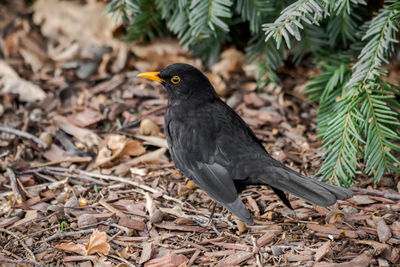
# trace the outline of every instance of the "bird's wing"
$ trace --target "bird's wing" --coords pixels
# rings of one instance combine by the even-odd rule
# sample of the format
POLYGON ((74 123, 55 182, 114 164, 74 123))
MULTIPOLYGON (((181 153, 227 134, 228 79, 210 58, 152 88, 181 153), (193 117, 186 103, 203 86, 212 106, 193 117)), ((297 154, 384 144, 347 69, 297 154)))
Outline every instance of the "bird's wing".
POLYGON ((170 152, 175 165, 190 179, 215 200, 221 204, 241 219, 249 224, 253 223, 252 216, 238 196, 237 191, 229 170, 231 163, 230 161, 217 145, 218 127, 213 119, 208 120, 207 115, 203 114, 202 118, 189 120, 184 122, 177 119, 168 121, 166 127, 170 152))

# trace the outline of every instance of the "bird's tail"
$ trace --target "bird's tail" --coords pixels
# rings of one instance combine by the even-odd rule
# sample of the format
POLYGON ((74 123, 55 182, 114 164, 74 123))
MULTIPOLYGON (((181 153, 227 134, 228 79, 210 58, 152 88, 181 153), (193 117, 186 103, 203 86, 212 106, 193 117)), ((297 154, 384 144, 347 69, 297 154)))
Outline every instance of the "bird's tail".
POLYGON ((306 177, 282 165, 281 167, 273 166, 266 167, 266 170, 264 170, 263 175, 259 175, 257 179, 257 183, 269 185, 279 190, 293 194, 310 202, 317 205, 326 207, 334 204, 338 200, 342 200, 350 198, 353 196, 353 192, 349 189, 340 187, 322 182, 316 179, 306 177))

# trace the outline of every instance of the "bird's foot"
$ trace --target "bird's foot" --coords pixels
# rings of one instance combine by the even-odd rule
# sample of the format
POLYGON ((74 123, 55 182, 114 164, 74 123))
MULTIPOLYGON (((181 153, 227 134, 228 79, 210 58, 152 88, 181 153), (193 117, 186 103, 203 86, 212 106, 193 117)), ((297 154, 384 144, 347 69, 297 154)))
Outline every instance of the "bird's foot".
POLYGON ((202 216, 190 216, 190 219, 198 225, 202 227, 206 227, 210 224, 210 220, 209 219, 202 216))

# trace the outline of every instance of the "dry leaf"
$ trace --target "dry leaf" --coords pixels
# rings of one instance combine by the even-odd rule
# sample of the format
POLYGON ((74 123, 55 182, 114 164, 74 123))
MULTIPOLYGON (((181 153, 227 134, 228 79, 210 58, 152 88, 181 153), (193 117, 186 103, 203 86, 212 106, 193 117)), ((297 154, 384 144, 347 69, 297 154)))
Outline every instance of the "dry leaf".
POLYGON ((216 92, 219 96, 225 96, 227 93, 227 86, 224 80, 217 74, 212 73, 208 73, 206 74, 210 81, 213 85, 216 92))
POLYGON ((141 142, 135 140, 129 139, 124 136, 120 135, 107 135, 104 140, 107 146, 102 148, 99 152, 95 162, 95 166, 101 166, 111 162, 112 160, 126 156, 137 156, 142 154, 146 151, 141 142))
POLYGON ((182 264, 183 263, 188 261, 188 259, 184 256, 185 255, 172 253, 173 254, 168 254, 164 256, 151 260, 144 264, 144 267, 176 267, 182 264))
POLYGON ((243 233, 246 229, 246 224, 242 221, 240 219, 234 218, 233 220, 236 224, 238 231, 239 235, 243 233))
POLYGON ((113 37, 112 35, 113 29, 120 24, 112 18, 112 14, 106 14, 106 3, 95 1, 88 1, 86 5, 80 5, 79 2, 51 0, 37 0, 33 6, 34 12, 33 19, 35 23, 41 26, 41 30, 43 35, 50 38, 57 38, 63 40, 67 43, 67 40, 73 40, 85 46, 96 45, 113 44, 113 37))
POLYGON ((108 255, 110 249, 110 245, 107 242, 107 235, 105 232, 101 232, 96 229, 92 234, 91 234, 89 243, 86 246, 87 254, 85 255, 92 255, 90 254, 100 253, 106 255, 108 255))
POLYGON ((222 52, 220 61, 213 65, 212 69, 212 73, 222 75, 225 79, 229 79, 229 78, 232 73, 240 71, 243 64, 244 59, 243 58, 243 53, 234 48, 231 48, 227 49, 222 52))
POLYGON ((4 61, 0 59, 0 84, 1 92, 6 93, 11 93, 18 94, 18 99, 23 102, 35 102, 41 100, 43 100, 46 96, 45 92, 41 88, 34 84, 30 82, 20 78, 16 72, 4 61))
POLYGON ((326 223, 331 224, 339 222, 340 223, 344 221, 344 213, 338 210, 332 210, 334 211, 330 211, 326 214, 325 221, 326 223))
POLYGON ((19 51, 25 62, 27 64, 31 66, 33 72, 36 73, 42 68, 43 64, 43 63, 39 56, 36 55, 36 54, 29 50, 21 48, 19 51))
POLYGON ((75 125, 79 127, 83 127, 83 128, 98 122, 103 119, 104 119, 104 116, 98 112, 93 110, 87 107, 84 111, 74 114, 68 117, 67 116, 68 121, 75 125))
POLYGON ((158 136, 160 132, 160 127, 150 119, 143 119, 140 124, 139 133, 143 135, 158 136))
POLYGON ((75 244, 74 242, 70 242, 68 243, 62 243, 55 246, 54 248, 71 252, 74 252, 83 255, 87 255, 87 251, 84 245, 82 244, 75 244))
POLYGON ((185 180, 185 185, 192 189, 193 189, 193 190, 198 188, 198 186, 188 179, 185 180))

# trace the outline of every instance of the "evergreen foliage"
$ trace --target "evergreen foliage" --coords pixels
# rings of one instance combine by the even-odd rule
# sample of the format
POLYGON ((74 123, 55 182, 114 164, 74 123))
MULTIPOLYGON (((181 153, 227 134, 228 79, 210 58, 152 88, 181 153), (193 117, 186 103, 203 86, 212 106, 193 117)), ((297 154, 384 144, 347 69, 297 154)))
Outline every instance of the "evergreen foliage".
POLYGON ((210 65, 217 61, 223 44, 247 41, 246 54, 248 61, 257 63, 258 69, 257 77, 260 88, 270 82, 279 83, 279 69, 288 58, 298 65, 307 56, 315 62, 321 72, 311 78, 307 90, 310 100, 319 102, 318 115, 318 134, 322 141, 325 152, 324 162, 319 172, 329 182, 350 186, 358 171, 374 177, 375 182, 379 181, 384 172, 400 172, 400 161, 398 157, 400 149, 399 94, 398 87, 382 80, 388 74, 382 66, 388 64, 398 45, 400 21, 400 2, 396 0, 386 0, 380 5, 372 0, 367 3, 363 0, 142 0, 112 0, 109 4, 109 11, 122 18, 128 26, 128 37, 132 40, 148 41, 157 36, 171 34, 177 36, 183 45, 205 60, 210 65), (241 32, 244 39, 234 36, 234 32, 241 32))

